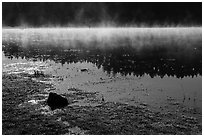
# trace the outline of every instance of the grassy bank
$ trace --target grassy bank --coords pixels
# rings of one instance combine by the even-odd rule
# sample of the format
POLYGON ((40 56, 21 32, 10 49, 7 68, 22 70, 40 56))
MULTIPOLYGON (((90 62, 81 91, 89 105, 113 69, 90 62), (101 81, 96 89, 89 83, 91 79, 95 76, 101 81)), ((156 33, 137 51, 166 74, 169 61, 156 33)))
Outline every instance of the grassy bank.
MULTIPOLYGON (((46 105, 46 100, 50 91, 55 91, 51 84, 46 84, 41 82, 37 82, 35 77, 33 75, 25 74, 9 74, 3 73, 2 82, 3 86, 2 87, 2 131, 3 135, 11 134, 12 135, 17 134, 21 135, 22 134, 47 134, 45 135, 54 134, 92 134, 96 135, 101 134, 105 135, 110 134, 150 134, 202 134, 202 126, 198 119, 176 112, 155 112, 149 109, 147 105, 133 106, 129 106, 128 104, 124 104, 113 102, 105 102, 96 97, 97 93, 83 91, 79 89, 68 89, 66 94, 62 94, 69 100, 70 104, 66 107, 62 109, 57 109, 53 111, 46 105), (87 104, 83 105, 79 103, 81 100, 85 100, 87 104)), ((46 77, 40 77, 41 81, 46 77)))

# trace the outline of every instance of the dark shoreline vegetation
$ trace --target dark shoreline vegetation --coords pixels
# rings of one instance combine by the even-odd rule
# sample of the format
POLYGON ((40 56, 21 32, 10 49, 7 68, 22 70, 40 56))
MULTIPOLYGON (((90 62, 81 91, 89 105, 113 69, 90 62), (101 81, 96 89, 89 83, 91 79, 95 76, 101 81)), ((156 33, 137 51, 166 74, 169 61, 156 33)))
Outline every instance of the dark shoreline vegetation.
MULTIPOLYGON (((96 98, 96 93, 86 92, 79 89, 69 89, 69 91, 74 91, 63 95, 70 101, 70 105, 62 109, 58 109, 52 112, 47 106, 46 101, 49 92, 54 90, 52 85, 34 81, 35 76, 33 75, 23 73, 19 74, 9 74, 3 73, 2 82, 3 86, 2 87, 2 131, 3 135, 14 134, 20 135, 25 134, 44 134, 48 135, 55 134, 92 134, 97 135, 104 134, 102 135, 121 134, 161 134, 202 134, 202 125, 201 121, 191 116, 185 115, 186 109, 180 108, 181 113, 177 112, 155 112, 149 109, 147 105, 134 106, 130 106, 126 104, 111 102, 105 102, 96 98), (98 103, 94 106, 84 106, 74 105, 78 101, 85 98, 92 103, 98 103)), ((37 77, 43 80, 52 77, 48 75, 37 77)), ((194 114, 195 112, 189 109, 188 113, 194 114)))
POLYGON ((203 74, 201 68, 202 62, 200 56, 201 49, 196 50, 192 49, 190 51, 197 55, 191 60, 188 59, 189 54, 183 54, 183 58, 179 52, 180 57, 177 55, 172 57, 166 54, 166 49, 155 49, 155 51, 144 51, 143 54, 138 53, 137 55, 130 53, 135 51, 131 49, 123 48, 117 48, 109 50, 111 51, 91 50, 79 49, 75 50, 71 49, 65 50, 57 48, 51 48, 51 45, 43 51, 42 48, 37 49, 37 45, 33 50, 28 50, 22 49, 18 47, 13 46, 12 48, 10 45, 9 49, 6 49, 6 46, 3 46, 4 54, 9 58, 17 58, 21 57, 22 58, 31 59, 35 61, 39 60, 41 61, 45 61, 49 59, 62 64, 68 63, 85 62, 83 61, 90 62, 96 64, 98 68, 103 67, 103 70, 107 72, 108 74, 112 73, 114 76, 116 73, 120 73, 123 75, 131 75, 132 72, 136 76, 141 76, 145 74, 145 73, 149 75, 153 78, 155 76, 160 76, 161 78, 165 75, 171 76, 175 76, 178 78, 182 78, 186 76, 192 76, 192 77, 203 74), (161 55, 155 53, 161 53, 163 51, 161 55), (137 65, 131 66, 136 63, 137 65), (42 54, 45 53, 47 54, 42 54))

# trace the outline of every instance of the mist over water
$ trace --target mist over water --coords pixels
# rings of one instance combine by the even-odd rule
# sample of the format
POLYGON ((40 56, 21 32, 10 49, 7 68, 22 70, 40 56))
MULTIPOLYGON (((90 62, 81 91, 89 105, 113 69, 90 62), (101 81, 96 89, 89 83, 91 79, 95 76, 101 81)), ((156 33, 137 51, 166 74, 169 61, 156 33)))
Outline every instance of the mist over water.
POLYGON ((50 28, 28 29, 3 29, 3 50, 5 55, 11 57, 19 57, 28 59, 53 60, 62 64, 69 63, 86 61, 97 65, 99 69, 102 66, 105 72, 114 74, 121 73, 125 75, 133 73, 134 75, 141 76, 148 73, 152 77, 158 75, 162 77, 165 75, 171 76, 175 76, 182 79, 185 76, 192 76, 201 75, 202 53, 201 38, 202 35, 201 28, 191 27, 193 28, 90 28, 50 28))

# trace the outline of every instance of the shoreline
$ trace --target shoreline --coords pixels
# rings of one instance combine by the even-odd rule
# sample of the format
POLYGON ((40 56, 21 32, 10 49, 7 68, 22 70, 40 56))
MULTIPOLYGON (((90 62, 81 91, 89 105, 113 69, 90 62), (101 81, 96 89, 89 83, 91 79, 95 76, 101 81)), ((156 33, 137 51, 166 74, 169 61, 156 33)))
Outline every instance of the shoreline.
POLYGON ((3 112, 2 120, 3 134, 90 134, 99 135, 101 134, 106 135, 135 134, 198 134, 202 134, 202 124, 196 118, 175 112, 155 112, 149 109, 148 106, 131 106, 131 105, 113 102, 104 102, 95 96, 98 93, 89 92, 78 89, 71 89, 62 95, 72 102, 66 107, 62 109, 58 109, 53 111, 47 106, 46 101, 48 93, 55 90, 51 85, 32 80, 33 75, 20 73, 21 74, 9 74, 3 73, 2 81, 3 85, 2 96, 3 94, 3 112), (88 105, 81 105, 79 102, 84 99, 88 105))

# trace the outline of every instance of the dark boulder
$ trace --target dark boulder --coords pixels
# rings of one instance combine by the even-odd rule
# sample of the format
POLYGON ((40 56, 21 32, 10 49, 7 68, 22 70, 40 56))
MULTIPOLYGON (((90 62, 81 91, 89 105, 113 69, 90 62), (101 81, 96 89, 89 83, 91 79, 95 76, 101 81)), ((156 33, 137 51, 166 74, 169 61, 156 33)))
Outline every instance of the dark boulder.
POLYGON ((62 108, 68 105, 68 100, 60 95, 56 94, 57 93, 50 92, 49 94, 49 98, 48 96, 47 103, 49 107, 50 105, 51 110, 57 109, 58 108, 62 108))

